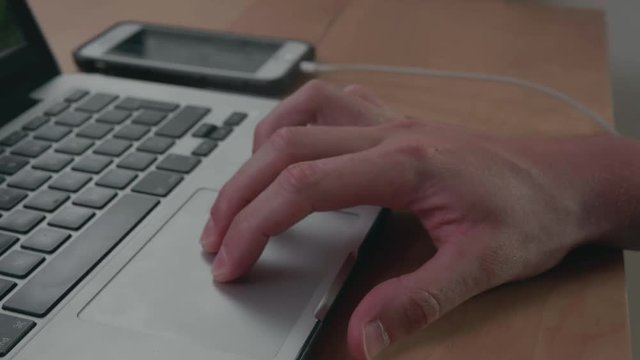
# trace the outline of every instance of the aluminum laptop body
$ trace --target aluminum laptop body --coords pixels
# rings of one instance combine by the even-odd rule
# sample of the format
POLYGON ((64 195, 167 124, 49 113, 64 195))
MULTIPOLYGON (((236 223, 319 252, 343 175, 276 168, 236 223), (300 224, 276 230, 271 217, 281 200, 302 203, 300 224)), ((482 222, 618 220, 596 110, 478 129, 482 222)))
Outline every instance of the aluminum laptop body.
POLYGON ((353 262, 357 250, 379 212, 379 208, 365 207, 313 214, 272 240, 250 275, 233 284, 214 284, 210 270, 211 258, 200 251, 199 236, 218 190, 249 156, 254 127, 277 104, 276 100, 104 76, 83 74, 61 75, 24 1, 0 0, 0 139, 6 139, 0 159, 0 171, 5 171, 0 189, 8 208, 0 211, 0 230, 9 245, 0 256, 0 282, 8 284, 0 300, 0 352, 4 358, 25 360, 144 359, 295 359, 301 355, 310 336, 322 321, 353 262), (193 155, 204 139, 191 135, 202 123, 231 128, 227 137, 221 136, 209 154, 193 155), (200 117, 184 134, 166 139, 160 134, 185 128, 185 124, 174 119, 195 113, 200 117), (151 137, 170 146, 165 152, 150 155, 140 150, 151 137), (76 191, 65 188, 63 173, 90 179, 76 191), (50 211, 33 199, 50 199, 45 196, 59 196, 64 204, 50 211), (131 170, 124 159, 128 157, 154 159, 152 164, 131 170), (67 234, 52 250, 41 244, 53 239, 33 234, 67 234), (142 126, 135 122, 144 120, 143 115, 164 121, 152 126, 142 126), (64 147, 90 143, 90 147, 77 155, 64 147), (92 207, 95 194, 108 194, 113 197, 92 207), (240 124, 225 126, 233 114, 244 114, 240 124), (44 183, 33 185, 36 177, 20 175, 24 172, 41 176, 44 183), (50 140, 59 131, 68 132, 59 142, 50 140), (89 117, 64 113, 86 109, 89 117), (2 39, 2 30, 18 31, 2 39), (110 129, 101 139, 100 130, 110 129), (95 155, 103 150, 109 155, 95 155))
MULTIPOLYGON (((622 135, 640 139, 640 106, 637 101, 640 97, 640 47, 637 41, 637 35, 640 30, 640 23, 636 20, 640 10, 640 1, 613 0, 606 3, 609 46, 609 61, 612 84, 615 121, 617 129, 622 135)), ((640 359, 640 252, 628 250, 624 252, 625 281, 627 293, 627 308, 629 316, 631 355, 633 359, 640 359)))

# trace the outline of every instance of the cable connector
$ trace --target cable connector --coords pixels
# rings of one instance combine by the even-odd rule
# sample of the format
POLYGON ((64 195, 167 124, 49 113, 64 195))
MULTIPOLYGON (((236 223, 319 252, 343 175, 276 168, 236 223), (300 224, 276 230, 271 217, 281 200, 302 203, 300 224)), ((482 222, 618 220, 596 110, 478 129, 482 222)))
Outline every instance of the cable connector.
POLYGON ((318 71, 318 67, 316 62, 308 61, 303 61, 299 63, 299 68, 302 73, 309 74, 316 74, 318 71))

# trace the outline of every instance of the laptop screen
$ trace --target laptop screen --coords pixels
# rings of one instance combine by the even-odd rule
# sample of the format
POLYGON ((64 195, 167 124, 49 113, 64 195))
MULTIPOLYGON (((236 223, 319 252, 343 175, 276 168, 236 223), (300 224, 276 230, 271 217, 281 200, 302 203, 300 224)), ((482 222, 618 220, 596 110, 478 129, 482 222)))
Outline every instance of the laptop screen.
POLYGON ((5 1, 7 0, 0 0, 0 57, 4 57, 8 55, 26 44, 24 35, 19 26, 16 19, 15 14, 5 1))
POLYGON ((28 100, 29 93, 49 80, 59 73, 57 66, 37 25, 27 5, 25 0, 0 0, 0 125, 25 110, 25 106, 32 104, 28 100))

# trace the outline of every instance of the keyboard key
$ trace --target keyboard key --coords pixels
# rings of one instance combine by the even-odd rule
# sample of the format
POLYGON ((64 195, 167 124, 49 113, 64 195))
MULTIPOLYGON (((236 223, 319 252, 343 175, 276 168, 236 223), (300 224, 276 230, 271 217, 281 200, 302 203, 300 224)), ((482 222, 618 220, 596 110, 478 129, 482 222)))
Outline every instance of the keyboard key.
POLYGON ((78 110, 93 113, 99 112, 112 102, 116 100, 118 96, 114 95, 101 93, 96 93, 87 99, 76 108, 78 110))
POLYGON ((73 200, 73 205, 79 205, 96 209, 101 209, 109 203, 118 193, 114 190, 98 187, 90 187, 85 190, 73 200))
POLYGON ((1 141, 0 139, 0 144, 6 146, 12 146, 16 144, 29 135, 26 131, 16 130, 2 139, 1 141))
POLYGON ((247 113, 241 112, 234 112, 228 116, 224 121, 223 124, 226 126, 237 126, 241 124, 247 117, 247 113))
POLYGON ((175 138, 181 137, 188 131, 210 111, 208 108, 192 106, 186 106, 177 113, 155 133, 158 135, 175 138))
POLYGON ((120 124, 124 121, 131 116, 131 112, 124 110, 116 109, 112 109, 100 115, 97 119, 98 122, 102 122, 112 124, 120 124))
POLYGON ((112 156, 119 156, 123 154, 127 150, 131 147, 131 142, 123 140, 115 139, 108 139, 100 144, 94 149, 94 153, 103 155, 112 156))
POLYGON ((58 152, 73 155, 81 155, 94 144, 94 141, 77 137, 73 137, 66 140, 56 147, 55 151, 58 152))
POLYGON ((77 136, 93 139, 101 139, 113 130, 113 126, 99 123, 91 123, 86 125, 78 131, 77 136))
POLYGON ((12 149, 11 154, 34 158, 38 156, 43 153, 51 147, 51 144, 48 142, 37 140, 33 140, 29 139, 22 142, 16 146, 12 149))
POLYGON ((212 133, 208 135, 209 139, 217 141, 221 141, 225 139, 233 130, 233 128, 225 126, 224 126, 217 129, 212 133))
POLYGON ((115 105, 115 108, 127 110, 132 111, 139 110, 140 108, 140 100, 136 98, 128 97, 123 99, 119 102, 119 103, 115 105))
POLYGON ((183 173, 189 173, 201 162, 200 158, 175 154, 169 154, 163 159, 161 161, 157 166, 158 169, 165 170, 173 171, 183 173))
POLYGON ((182 181, 183 177, 177 174, 161 171, 151 171, 144 176, 132 189, 132 191, 157 196, 166 196, 182 181))
POLYGON ((0 233, 0 254, 4 253, 10 248, 18 241, 18 237, 13 235, 11 235, 4 233, 0 233))
POLYGON ((25 198, 27 197, 27 193, 23 191, 6 188, 0 188, 0 210, 10 210, 25 198))
POLYGON ((140 125, 130 124, 119 129, 114 135, 114 137, 129 140, 138 140, 140 139, 149 132, 149 127, 144 126, 140 125))
POLYGON ((158 154, 162 154, 165 152, 175 144, 174 140, 169 138, 154 136, 148 138, 137 147, 137 150, 147 152, 158 154))
POLYGON ((74 159, 70 156, 59 154, 51 153, 43 156, 39 158, 33 163, 32 168, 36 169, 54 172, 58 172, 63 169, 70 164, 74 159))
POLYGON ((46 110, 44 112, 45 115, 54 116, 58 115, 64 111, 68 108, 69 108, 69 104, 64 102, 60 102, 53 105, 46 110))
POLYGON ((152 110, 142 110, 137 116, 133 118, 132 122, 138 124, 148 126, 156 126, 166 118, 166 113, 158 111, 152 110))
POLYGON ((22 127, 23 130, 32 131, 36 130, 49 121, 49 118, 45 116, 36 116, 28 122, 22 127))
POLYGON ((11 175, 14 174, 28 164, 30 162, 26 159, 21 157, 6 155, 4 156, 0 156, 0 173, 7 175, 11 175))
POLYGON ((21 248, 46 253, 52 253, 60 247, 64 242, 70 238, 70 234, 60 230, 46 227, 44 228, 39 228, 21 244, 21 248))
POLYGON ((48 212, 52 212, 58 208, 67 201, 71 197, 66 193, 62 192, 53 190, 43 190, 31 197, 25 204, 25 208, 43 211, 48 212))
POLYGON ((0 343, 0 357, 7 355, 12 348, 30 331, 34 328, 36 324, 34 321, 13 316, 5 314, 0 314, 0 339, 3 339, 0 343))
MULTIPOLYGON (((5 279, 0 279, 0 299, 4 298, 16 285, 16 283, 12 281, 5 279)), ((1 337, 3 335, 1 334, 0 334, 1 337)), ((0 344, 0 348, 1 350, 1 346, 0 344)))
POLYGON ((19 250, 14 250, 3 257, 0 261, 0 274, 18 278, 25 278, 38 266, 46 259, 43 256, 19 250))
POLYGON ((112 169, 96 181, 96 185, 118 189, 123 189, 127 187, 137 176, 135 172, 127 170, 119 169, 112 169))
POLYGON ((217 146, 217 142, 209 140, 204 140, 192 151, 192 155, 197 156, 206 156, 210 154, 217 146))
POLYGON ((97 155, 90 154, 83 157, 76 162, 72 167, 73 170, 95 174, 102 172, 112 161, 112 159, 108 157, 97 155))
POLYGON ((55 142, 59 141, 71 133, 71 129, 67 127, 63 126, 53 125, 49 124, 42 127, 34 134, 34 138, 48 141, 55 142))
POLYGON ((177 109, 180 106, 176 103, 169 102, 152 100, 143 99, 140 103, 140 107, 144 109, 156 110, 166 112, 171 112, 177 109))
POLYGON ((206 137, 213 132, 218 128, 216 125, 207 123, 202 123, 192 134, 193 137, 198 137, 202 138, 206 137))
POLYGON ((50 179, 51 175, 40 171, 26 170, 18 174, 9 181, 7 185, 11 187, 32 191, 37 189, 50 179))
POLYGON ((72 92, 67 96, 63 99, 67 102, 72 102, 70 103, 76 102, 80 100, 90 93, 89 92, 85 90, 77 89, 79 90, 75 90, 72 92))
POLYGON ((157 157, 153 155, 137 152, 133 152, 128 154, 124 159, 117 164, 117 167, 134 170, 142 171, 148 168, 155 161, 157 157))
POLYGON ((91 179, 91 176, 82 173, 74 172, 68 172, 61 175, 54 179, 52 183, 48 186, 53 189, 66 191, 69 192, 76 192, 86 185, 91 179))
POLYGON ((46 316, 61 299, 66 295, 116 246, 158 205, 158 200, 145 196, 134 194, 126 194, 118 200, 64 248, 5 302, 3 309, 38 317, 46 316))
POLYGON ((18 233, 26 234, 42 221, 45 217, 44 215, 33 211, 21 209, 17 209, 5 217, 0 220, 0 229, 18 233))
POLYGON ((55 119, 55 124, 60 125, 75 127, 79 126, 83 124, 91 118, 90 114, 73 111, 67 111, 62 114, 55 119))
POLYGON ((72 230, 78 230, 92 218, 96 214, 93 211, 78 207, 74 206, 67 206, 57 213, 49 220, 48 225, 62 228, 72 230))
POLYGON ((127 97, 120 102, 116 107, 117 108, 129 110, 148 109, 166 112, 170 112, 175 110, 180 106, 177 104, 168 102, 152 100, 135 98, 131 97, 127 97))

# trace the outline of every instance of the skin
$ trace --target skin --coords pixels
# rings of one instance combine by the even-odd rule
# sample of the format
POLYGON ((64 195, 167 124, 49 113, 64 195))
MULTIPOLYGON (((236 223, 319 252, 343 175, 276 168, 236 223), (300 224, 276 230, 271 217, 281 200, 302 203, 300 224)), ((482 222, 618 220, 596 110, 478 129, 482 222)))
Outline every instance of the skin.
POLYGON ((379 284, 363 298, 351 317, 348 333, 349 350, 357 359, 372 358, 390 344, 426 326, 471 297, 506 282, 528 278, 551 268, 575 247, 594 241, 617 246, 631 247, 640 217, 640 168, 637 164, 640 147, 636 142, 609 135, 551 138, 509 138, 492 136, 429 120, 410 119, 390 110, 364 88, 355 85, 344 90, 314 80, 284 101, 257 126, 255 133, 253 155, 222 189, 212 208, 201 239, 204 251, 217 254, 212 271, 217 282, 234 281, 251 270, 269 240, 314 211, 326 211, 366 204, 412 212, 425 228, 438 250, 436 255, 415 271, 379 284))

